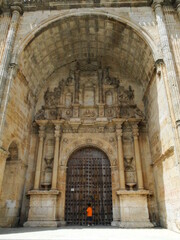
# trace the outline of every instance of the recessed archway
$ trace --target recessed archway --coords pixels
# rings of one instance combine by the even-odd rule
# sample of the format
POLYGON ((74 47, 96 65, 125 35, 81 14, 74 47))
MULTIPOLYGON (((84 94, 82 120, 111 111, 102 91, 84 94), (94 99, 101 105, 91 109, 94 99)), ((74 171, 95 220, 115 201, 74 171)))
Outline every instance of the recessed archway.
POLYGON ((92 147, 85 147, 74 152, 71 156, 68 162, 67 169, 66 194, 66 198, 65 219, 67 224, 80 225, 86 225, 86 210, 88 203, 91 203, 93 210, 93 224, 98 225, 110 225, 112 220, 112 200, 111 177, 111 173, 110 162, 106 154, 100 150, 96 148, 92 147))

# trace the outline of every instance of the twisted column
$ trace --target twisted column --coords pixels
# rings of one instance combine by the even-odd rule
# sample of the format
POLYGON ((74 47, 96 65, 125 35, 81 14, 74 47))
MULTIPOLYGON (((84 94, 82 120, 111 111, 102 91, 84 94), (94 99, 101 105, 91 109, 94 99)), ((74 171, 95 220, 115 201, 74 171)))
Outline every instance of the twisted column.
POLYGON ((116 132, 117 142, 118 158, 119 175, 119 181, 120 189, 125 189, 125 180, 124 163, 124 155, 123 150, 122 135, 123 137, 122 126, 123 122, 119 122, 116 126, 116 132))
POLYGON ((163 12, 162 7, 163 0, 154 0, 152 5, 154 9, 157 23, 161 45, 162 51, 164 57, 164 61, 166 66, 167 72, 167 76, 168 86, 170 90, 171 95, 171 99, 173 107, 173 111, 175 116, 176 126, 178 130, 178 137, 180 137, 180 106, 180 98, 178 86, 177 82, 177 78, 175 69, 172 55, 169 42, 168 35, 165 23, 165 20, 163 12))
POLYGON ((8 74, 9 65, 11 58, 12 51, 14 46, 15 38, 17 30, 20 17, 21 13, 22 15, 22 10, 21 6, 16 3, 16 0, 11 7, 12 18, 11 21, 7 37, 4 50, 0 68, 0 106, 1 106, 3 95, 4 89, 6 82, 8 74))
POLYGON ((141 160, 139 144, 139 140, 138 138, 139 134, 138 123, 136 123, 132 125, 132 129, 134 141, 134 149, 136 165, 137 178, 138 184, 138 189, 143 189, 144 187, 143 180, 142 169, 141 160))
POLYGON ((43 150, 44 146, 45 130, 45 126, 47 122, 47 121, 42 120, 42 121, 40 120, 35 121, 38 123, 39 127, 39 140, 38 153, 36 167, 35 178, 34 185, 34 189, 37 190, 39 189, 40 183, 41 170, 42 162, 43 150))
POLYGON ((52 182, 51 189, 53 190, 57 189, 57 183, 58 167, 59 154, 60 144, 60 138, 61 134, 60 132, 61 126, 60 124, 61 122, 57 120, 58 121, 53 121, 53 122, 55 126, 55 147, 54 154, 53 169, 52 182))

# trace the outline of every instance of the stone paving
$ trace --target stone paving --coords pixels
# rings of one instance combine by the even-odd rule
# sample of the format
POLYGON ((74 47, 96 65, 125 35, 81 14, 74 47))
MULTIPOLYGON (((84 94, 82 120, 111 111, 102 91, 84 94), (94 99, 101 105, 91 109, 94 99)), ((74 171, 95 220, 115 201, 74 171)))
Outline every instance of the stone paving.
POLYGON ((20 240, 24 239, 29 240, 36 239, 41 240, 41 239, 45 240, 46 239, 51 240, 49 239, 68 240, 107 240, 136 240, 134 239, 143 240, 180 240, 180 234, 170 231, 166 229, 123 229, 107 227, 66 227, 64 228, 49 229, 47 228, 6 228, 0 229, 0 239, 7 239, 20 240))

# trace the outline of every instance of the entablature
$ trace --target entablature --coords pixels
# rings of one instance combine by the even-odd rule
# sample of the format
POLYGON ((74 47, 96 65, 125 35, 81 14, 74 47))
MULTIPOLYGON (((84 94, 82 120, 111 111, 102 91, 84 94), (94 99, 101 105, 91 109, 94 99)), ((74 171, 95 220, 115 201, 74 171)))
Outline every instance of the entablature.
MULTIPOLYGON (((152 2, 152 0, 109 0, 111 1, 103 0, 88 0, 90 1, 76 0, 77 1, 71 0, 68 1, 64 0, 15 0, 17 1, 11 0, 5 0, 3 1, 2 2, 2 7, 4 11, 8 11, 11 4, 14 4, 15 2, 20 3, 23 5, 24 11, 48 10, 60 10, 67 9, 80 8, 84 8, 97 7, 95 8, 104 7, 109 7, 113 8, 122 7, 138 7, 151 6, 152 2)), ((165 0, 163 3, 167 5, 172 4, 175 2, 172 0, 165 0)))

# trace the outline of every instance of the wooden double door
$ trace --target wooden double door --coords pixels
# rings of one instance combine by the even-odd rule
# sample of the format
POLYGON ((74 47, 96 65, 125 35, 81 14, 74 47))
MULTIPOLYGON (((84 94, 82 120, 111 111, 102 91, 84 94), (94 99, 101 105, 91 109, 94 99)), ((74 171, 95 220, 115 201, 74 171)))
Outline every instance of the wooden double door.
POLYGON ((106 154, 98 149, 92 147, 88 147, 79 150, 72 155, 68 162, 67 174, 66 191, 66 195, 65 218, 67 224, 76 225, 86 225, 86 211, 88 203, 91 203, 93 210, 93 225, 110 225, 112 220, 112 198, 111 175, 111 171, 109 159, 107 158, 106 154))

